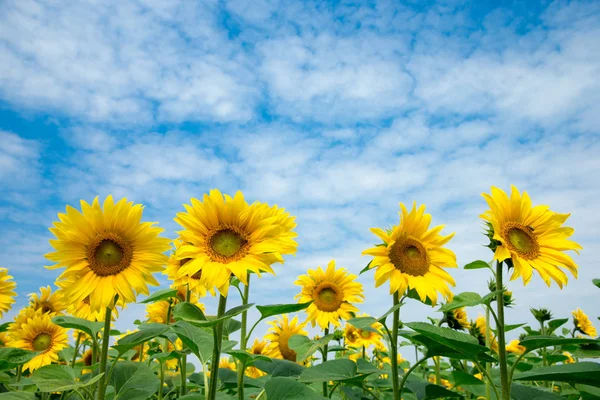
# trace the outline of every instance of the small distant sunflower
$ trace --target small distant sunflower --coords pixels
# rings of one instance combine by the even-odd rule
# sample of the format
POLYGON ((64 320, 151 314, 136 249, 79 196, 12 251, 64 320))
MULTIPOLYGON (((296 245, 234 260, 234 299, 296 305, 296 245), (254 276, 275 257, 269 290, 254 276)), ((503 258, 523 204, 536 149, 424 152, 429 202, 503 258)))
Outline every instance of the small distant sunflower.
POLYGON ((590 320, 586 314, 579 308, 572 312, 574 325, 576 330, 584 334, 592 337, 596 337, 597 333, 596 329, 592 324, 590 320))
MULTIPOLYGON (((169 306, 171 306, 171 315, 169 323, 174 323, 175 321, 173 317, 173 310, 176 304, 182 301, 185 297, 185 295, 181 296, 181 291, 172 301, 164 300, 151 303, 146 306, 147 316, 146 314, 147 319, 151 322, 159 323, 163 324, 167 323, 166 319, 169 306)), ((198 295, 191 291, 190 296, 190 302, 200 308, 204 313, 205 309, 205 305, 198 301, 198 295)))
POLYGON ((286 212, 276 206, 272 207, 256 202, 250 205, 245 201, 242 193, 238 191, 233 198, 222 193, 214 188, 209 194, 205 194, 202 202, 196 199, 191 199, 192 205, 184 205, 186 212, 178 213, 175 221, 183 226, 184 230, 178 232, 183 243, 176 253, 176 260, 187 260, 178 270, 178 277, 197 276, 204 280, 207 288, 216 287, 223 296, 227 294, 231 275, 235 276, 245 285, 248 281, 248 271, 256 273, 260 276, 261 272, 275 273, 270 265, 277 262, 284 263, 283 255, 296 253, 297 244, 293 239, 297 234, 291 230, 295 227, 294 219, 286 212))
MULTIPOLYGON (((486 344, 486 318, 480 315, 476 320, 475 323, 471 323, 470 333, 478 339, 480 345, 485 346, 486 344)), ((490 347, 494 352, 498 353, 499 350, 498 343, 490 328, 489 336, 490 334, 490 347)))
MULTIPOLYGON (((93 359, 93 352, 91 348, 90 348, 84 352, 80 361, 83 366, 90 367, 94 364, 93 359)), ((92 373, 92 370, 87 368, 83 368, 85 369, 82 369, 82 374, 92 373)))
MULTIPOLYGON (((265 341, 255 339, 254 343, 249 351, 251 354, 258 355, 266 355, 266 347, 268 343, 265 341)), ((251 366, 246 369, 246 375, 252 378, 259 378, 266 375, 266 373, 259 369, 253 366, 251 366)))
POLYGON ((499 261, 510 260, 514 269, 510 280, 521 277, 525 286, 530 282, 534 269, 538 272, 546 284, 550 287, 552 279, 562 288, 569 280, 561 268, 568 270, 577 278, 578 267, 565 251, 570 250, 577 252, 582 249, 580 245, 568 239, 574 233, 574 229, 561 226, 571 214, 561 214, 550 211, 549 207, 545 205, 540 205, 533 207, 529 195, 525 192, 521 195, 515 186, 511 186, 511 194, 510 199, 505 192, 498 188, 492 186, 491 195, 482 194, 490 208, 480 217, 491 224, 491 235, 493 242, 490 247, 494 250, 494 259, 499 261))
MULTIPOLYGON (((344 337, 346 346, 355 348, 366 347, 373 345, 380 350, 384 349, 384 345, 382 341, 382 337, 380 333, 383 326, 378 322, 374 322, 371 326, 376 332, 356 328, 350 324, 346 324, 344 337)), ((367 314, 361 314, 356 317, 367 317, 367 314)))
MULTIPOLYGON (((183 345, 182 341, 178 338, 177 340, 176 338, 175 344, 168 340, 167 352, 171 352, 177 350, 181 350, 183 349, 183 345)), ((168 370, 175 370, 178 368, 179 364, 178 359, 174 358, 172 359, 166 360, 165 365, 168 370)))
POLYGON ((10 347, 19 348, 41 353, 23 365, 23 370, 28 369, 32 372, 41 367, 58 361, 58 352, 68 346, 68 341, 67 330, 51 322, 51 317, 47 314, 40 314, 36 313, 33 317, 28 319, 11 337, 15 340, 10 341, 10 347))
POLYGON ((463 307, 457 309, 451 310, 444 313, 444 318, 443 320, 447 323, 450 328, 457 330, 468 330, 471 326, 468 320, 465 308, 463 307))
POLYGON ((526 349, 524 346, 520 345, 520 341, 518 340, 513 340, 508 344, 506 346, 506 351, 509 352, 519 354, 525 353, 526 349))
POLYGON ((437 301, 439 292, 448 300, 453 296, 447 284, 454 286, 456 281, 443 269, 457 266, 455 253, 443 247, 454 235, 443 236, 439 235, 444 226, 439 226, 429 229, 431 215, 425 213, 425 204, 416 209, 416 201, 409 213, 406 208, 401 202, 400 224, 387 231, 377 228, 371 228, 373 233, 383 240, 383 244, 364 251, 362 255, 370 255, 374 257, 368 267, 376 268, 375 277, 375 283, 377 287, 390 280, 390 293, 398 292, 402 294, 408 289, 415 289, 423 303, 428 298, 434 305, 437 301))
POLYGON ((219 362, 219 368, 229 369, 235 371, 236 371, 237 368, 235 362, 231 361, 232 360, 228 357, 222 357, 219 362))
POLYGON ((64 300, 60 291, 55 291, 53 294, 51 287, 40 287, 40 293, 32 293, 29 295, 30 299, 30 307, 36 310, 40 310, 44 313, 50 314, 51 316, 60 315, 66 310, 66 305, 64 300))
MULTIPOLYGON (((136 352, 131 358, 131 361, 144 361, 146 355, 148 354, 147 351, 149 347, 149 342, 147 342, 148 346, 147 347, 145 342, 141 345, 136 346, 132 349, 136 352)), ((116 342, 117 345, 121 339, 133 333, 135 333, 139 331, 140 330, 136 330, 132 331, 128 329, 125 333, 123 333, 117 337, 116 342)))
POLYGON ((8 269, 4 268, 0 268, 0 319, 4 313, 10 310, 15 301, 14 297, 17 295, 14 291, 16 287, 16 283, 12 280, 12 276, 8 275, 8 269))
POLYGON ((349 319, 359 310, 350 302, 359 303, 364 300, 362 284, 356 282, 357 276, 347 272, 345 268, 335 269, 335 261, 331 260, 325 272, 320 266, 315 270, 308 270, 308 274, 299 276, 295 284, 302 287, 301 293, 294 297, 301 303, 312 301, 306 310, 309 320, 314 328, 316 322, 323 329, 327 329, 330 323, 336 326, 340 326, 340 319, 349 319))
POLYGON ((57 280, 57 285, 63 289, 65 297, 71 302, 79 304, 89 297, 91 311, 104 311, 107 307, 112 306, 115 295, 119 294, 119 299, 125 303, 135 302, 137 293, 149 294, 147 284, 160 286, 152 274, 162 270, 167 260, 163 253, 170 249, 169 240, 158 236, 163 230, 155 226, 150 222, 141 222, 143 206, 123 199, 115 204, 110 194, 101 207, 97 196, 91 205, 81 200, 82 213, 70 206, 66 206, 66 214, 58 214, 59 219, 50 230, 58 239, 49 241, 56 251, 45 255, 48 259, 57 263, 50 269, 65 268, 57 280))
POLYGON ((268 356, 272 358, 284 359, 296 362, 296 352, 289 347, 288 342, 290 337, 294 335, 309 335, 303 328, 306 326, 306 322, 300 323, 298 321, 298 317, 294 317, 290 322, 287 315, 284 315, 283 317, 268 323, 272 326, 265 337, 266 340, 270 341, 265 350, 264 350, 268 356))
POLYGON ((565 351, 562 353, 566 358, 567 356, 567 360, 566 360, 562 363, 567 364, 571 364, 576 362, 576 360, 572 357, 571 353, 565 351))

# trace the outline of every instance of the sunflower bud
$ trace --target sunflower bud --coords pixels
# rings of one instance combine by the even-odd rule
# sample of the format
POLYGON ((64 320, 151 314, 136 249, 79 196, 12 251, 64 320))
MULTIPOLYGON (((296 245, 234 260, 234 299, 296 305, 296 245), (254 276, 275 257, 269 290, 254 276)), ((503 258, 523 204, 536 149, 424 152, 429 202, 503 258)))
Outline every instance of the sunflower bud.
POLYGON ((344 339, 344 331, 340 329, 336 329, 333 334, 334 335, 333 339, 339 342, 344 339))
MULTIPOLYGON (((512 295, 512 292, 507 290, 506 286, 503 286, 503 298, 505 307, 511 307, 514 303, 512 295)), ((488 287, 490 291, 490 292, 494 292, 498 290, 497 287, 495 280, 491 279, 488 283, 488 287)))
POLYGON ((548 321, 552 319, 552 313, 547 309, 543 308, 537 309, 531 308, 530 310, 536 320, 541 324, 548 321))
POLYGON ((468 320, 464 307, 462 308, 456 309, 444 312, 444 316, 441 323, 446 323, 451 328, 457 330, 461 330, 470 329, 471 325, 468 320))
POLYGON ((485 222, 486 230, 483 232, 485 236, 487 236, 489 240, 489 244, 486 247, 490 248, 492 252, 495 252, 498 245, 501 245, 501 242, 493 238, 495 233, 494 230, 493 225, 489 222, 485 222))

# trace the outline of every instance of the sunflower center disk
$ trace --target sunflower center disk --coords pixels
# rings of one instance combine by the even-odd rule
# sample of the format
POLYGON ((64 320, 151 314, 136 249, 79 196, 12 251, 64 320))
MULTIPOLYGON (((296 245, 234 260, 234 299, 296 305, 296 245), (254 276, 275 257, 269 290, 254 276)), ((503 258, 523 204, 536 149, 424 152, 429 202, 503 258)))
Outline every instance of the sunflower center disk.
POLYGON ((51 335, 47 333, 39 333, 34 339, 32 343, 33 347, 35 351, 44 351, 48 349, 51 345, 52 341, 51 335))
POLYGON ((51 303, 46 301, 45 301, 41 303, 41 308, 43 313, 53 312, 54 310, 51 303))
POLYGON ((539 245, 535 234, 532 229, 521 224, 508 222, 503 230, 503 236, 509 248, 510 249, 518 253, 522 257, 526 259, 532 259, 537 257, 539 253, 539 245))
POLYGON ((317 286, 313 293, 314 303, 320 311, 331 312, 337 311, 340 307, 343 302, 343 294, 341 290, 336 286, 328 282, 324 282, 317 286))
POLYGON ((90 267, 97 275, 102 276, 116 275, 126 269, 130 265, 133 255, 133 251, 130 245, 119 237, 112 234, 107 234, 97 237, 92 245, 88 254, 88 259, 90 267))
POLYGON ((366 339, 370 338, 370 332, 365 330, 360 330, 360 336, 365 339, 366 339))
POLYGON ((399 238, 392 246, 389 253, 389 257, 395 267, 402 272, 414 276, 424 276, 429 270, 429 262, 426 251, 422 244, 418 241, 410 238, 399 238))
POLYGON ((219 261, 224 262, 228 262, 236 260, 240 258, 248 242, 237 232, 231 229, 223 229, 214 233, 209 240, 210 249, 211 249, 214 257, 219 261))

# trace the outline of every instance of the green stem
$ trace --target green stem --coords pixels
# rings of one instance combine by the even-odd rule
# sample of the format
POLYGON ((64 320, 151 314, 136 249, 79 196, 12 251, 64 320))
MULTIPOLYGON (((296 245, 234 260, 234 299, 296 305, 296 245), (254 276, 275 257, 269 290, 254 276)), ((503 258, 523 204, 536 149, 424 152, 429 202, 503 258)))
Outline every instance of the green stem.
MULTIPOLYGON (((238 399, 240 400, 244 400, 244 375, 246 366, 244 361, 239 360, 238 363, 237 377, 238 399)), ((241 321, 240 344, 240 349, 245 352, 247 345, 246 329, 247 327, 247 310, 242 312, 241 321)), ((242 305, 247 305, 249 301, 249 295, 250 275, 248 275, 247 285, 244 286, 244 291, 242 297, 242 305)))
MULTIPOLYGON (((218 381, 218 372, 223 330, 223 322, 221 321, 213 327, 214 345, 212 356, 211 370, 208 396, 209 400, 215 400, 218 381)), ((221 295, 219 299, 217 315, 219 319, 225 312, 227 298, 221 295)))
MULTIPOLYGON (((181 396, 185 396, 187 392, 187 354, 183 354, 182 358, 180 360, 181 365, 180 365, 181 387, 181 396)), ((191 292, 188 285, 187 289, 186 290, 186 296, 185 301, 190 302, 191 292)))
POLYGON ((512 383, 512 378, 514 374, 516 368, 518 364, 521 360, 528 352, 527 351, 519 355, 515 362, 512 365, 509 372, 509 385, 513 384, 512 383))
MULTIPOLYGON (((485 319, 486 317, 485 324, 486 322, 485 331, 485 343, 486 347, 491 348, 491 336, 490 313, 490 307, 486 307, 486 314, 485 319)), ((493 383, 489 378, 486 378, 485 387, 486 399, 490 399, 491 390, 491 386, 493 383)), ((487 362, 485 364, 485 373, 486 377, 489 377, 491 374, 491 363, 487 362)))
POLYGON ((71 368, 75 368, 74 367, 76 360, 81 339, 81 334, 79 331, 78 334, 74 350, 74 354, 71 363, 71 368))
POLYGON ((501 380, 502 396, 502 400, 510 400, 511 398, 508 374, 506 355, 505 330, 504 325, 505 318, 504 317, 504 308, 503 285, 502 277, 503 271, 503 267, 502 262, 497 261, 496 268, 496 275, 497 287, 501 291, 497 296, 497 308, 498 324, 497 328, 499 351, 499 363, 501 380))
POLYGON ((17 368, 17 372, 16 383, 19 383, 21 379, 22 373, 22 365, 19 365, 17 368))
MULTIPOLYGON (((108 349, 110 340, 110 332, 111 316, 112 308, 108 306, 105 313, 104 326, 102 335, 102 345, 100 363, 100 373, 103 374, 100 378, 98 386, 97 400, 104 400, 107 383, 106 378, 107 378, 106 369, 108 353, 108 349)), ((116 306, 118 295, 114 297, 115 299, 113 304, 116 306)))
POLYGON ((334 386, 332 388, 328 396, 330 398, 331 398, 336 388, 339 386, 340 382, 338 382, 340 381, 336 382, 334 386))
MULTIPOLYGON (((328 346, 326 343, 323 348, 322 356, 323 360, 322 359, 323 363, 327 361, 328 350, 328 346)), ((328 398, 328 382, 324 381, 322 385, 323 392, 323 396, 328 398)), ((329 324, 328 322, 327 326, 324 331, 324 336, 327 336, 329 333, 329 324)))
POLYGON ((436 383, 437 385, 441 385, 441 369, 440 362, 441 364, 440 356, 435 356, 434 359, 435 369, 436 379, 436 383))
POLYGON ((394 395, 394 397, 398 396, 398 400, 399 399, 401 398, 404 387, 405 384, 408 377, 422 362, 426 361, 429 357, 425 356, 419 360, 417 360, 413 366, 405 373, 400 383, 399 388, 397 392, 395 390, 394 395))
MULTIPOLYGON (((496 396, 496 399, 500 399, 500 395, 497 389, 495 384, 494 384, 490 373, 484 368, 482 366, 478 361, 474 361, 479 369, 486 377, 486 381, 488 381, 492 383, 491 387, 492 387, 496 396)), ((490 398, 489 396, 488 399, 490 398)))
POLYGON ((164 362, 161 361, 160 370, 160 384, 158 392, 158 400, 162 400, 163 399, 163 395, 164 377, 164 362))
MULTIPOLYGON (((397 346, 397 341, 399 329, 399 308, 397 307, 393 313, 393 319, 391 339, 390 347, 391 353, 391 368, 393 391, 393 400, 401 400, 401 393, 399 383, 398 371, 397 346)), ((393 305, 396 306, 399 304, 399 296, 397 290, 393 295, 393 305)))
POLYGON ((204 384, 204 391, 205 399, 208 399, 208 389, 209 385, 208 374, 208 366, 207 364, 203 362, 202 365, 203 376, 204 384))

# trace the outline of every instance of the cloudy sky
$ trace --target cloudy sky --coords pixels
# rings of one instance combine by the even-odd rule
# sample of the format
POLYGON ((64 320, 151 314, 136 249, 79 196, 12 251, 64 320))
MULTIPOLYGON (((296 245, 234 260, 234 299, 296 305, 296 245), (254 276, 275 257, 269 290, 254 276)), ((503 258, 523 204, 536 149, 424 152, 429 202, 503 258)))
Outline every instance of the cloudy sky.
MULTIPOLYGON (((50 226, 66 205, 111 194, 145 204, 145 220, 158 221, 170 238, 178 227, 172 220, 183 204, 215 187, 229 194, 241 189, 249 201, 259 200, 284 207, 297 217, 298 253, 276 268, 277 276, 255 281, 251 300, 261 304, 290 303, 299 289, 293 285, 296 276, 332 259, 357 274, 370 260, 360 254, 377 240, 368 228, 398 223, 398 202, 426 204, 434 222, 457 234, 449 244, 461 266, 475 259, 490 259, 478 215, 487 208, 480 194, 494 184, 508 191, 510 183, 530 193, 534 203, 549 204, 554 211, 573 213, 568 222, 585 251, 576 257, 581 274, 564 289, 548 288, 537 277, 525 288, 519 280, 509 284, 518 305, 508 314, 508 323, 531 321, 529 307, 547 306, 563 318, 579 305, 593 315, 600 293, 589 281, 599 276, 600 252, 598 200, 600 192, 600 3, 592 1, 408 2, 387 1, 321 2, 246 0, 173 1, 169 0, 103 1, 7 0, 0 5, 0 265, 8 268, 18 283, 18 307, 26 303, 27 294, 53 282, 58 272, 45 269, 50 226)), ((391 300, 385 287, 375 290, 372 271, 359 277, 368 296, 361 310, 376 315, 388 310, 391 300)), ((456 291, 486 292, 487 271, 452 270, 457 282, 456 291)), ((423 314, 435 315, 431 308, 412 302, 402 309, 402 320, 423 320, 423 314)), ((132 319, 143 316, 143 307, 131 305, 118 327, 130 328, 132 319)), ((216 304, 206 298, 209 310, 216 304)))

